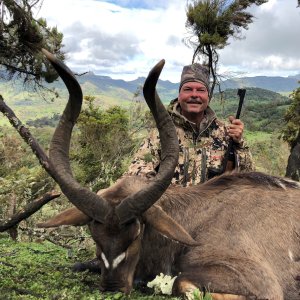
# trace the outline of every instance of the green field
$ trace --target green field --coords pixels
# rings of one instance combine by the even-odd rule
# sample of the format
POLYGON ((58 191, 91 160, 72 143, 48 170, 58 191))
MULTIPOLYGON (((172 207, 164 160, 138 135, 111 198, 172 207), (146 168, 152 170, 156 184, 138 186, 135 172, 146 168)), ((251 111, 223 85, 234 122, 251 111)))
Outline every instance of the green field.
POLYGON ((0 285, 0 300, 55 300, 116 300, 120 299, 143 300, 159 300, 168 299, 172 300, 180 299, 175 297, 154 295, 150 290, 146 293, 133 290, 130 296, 126 296, 121 293, 101 293, 98 288, 99 282, 99 275, 87 272, 76 273, 71 271, 71 267, 75 262, 85 260, 91 258, 91 251, 83 248, 79 249, 66 249, 53 244, 46 241, 42 242, 13 242, 4 234, 0 234, 0 276, 1 280, 0 285))

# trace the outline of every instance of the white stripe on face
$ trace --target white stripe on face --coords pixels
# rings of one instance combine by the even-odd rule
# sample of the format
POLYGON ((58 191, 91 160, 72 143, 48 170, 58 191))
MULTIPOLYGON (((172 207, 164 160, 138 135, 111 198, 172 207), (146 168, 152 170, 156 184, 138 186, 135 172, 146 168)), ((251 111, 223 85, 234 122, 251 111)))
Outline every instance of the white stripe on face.
POLYGON ((102 259, 106 269, 109 269, 109 263, 104 253, 102 251, 101 256, 102 259))
POLYGON ((114 269, 124 260, 126 255, 124 251, 122 254, 121 254, 113 260, 112 267, 112 269, 114 269))

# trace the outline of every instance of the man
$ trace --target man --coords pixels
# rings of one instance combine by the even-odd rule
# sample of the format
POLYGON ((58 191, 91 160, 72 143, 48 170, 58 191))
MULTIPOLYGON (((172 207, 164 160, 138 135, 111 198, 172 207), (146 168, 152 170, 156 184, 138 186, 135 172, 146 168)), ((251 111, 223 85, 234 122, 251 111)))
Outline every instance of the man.
MULTIPOLYGON (((244 125, 242 121, 231 116, 229 118, 230 124, 227 126, 217 118, 214 112, 209 106, 209 74, 208 69, 204 66, 196 63, 184 67, 182 72, 178 97, 171 102, 168 109, 176 128, 180 146, 179 161, 174 174, 173 183, 185 186, 202 183, 209 179, 226 171, 232 170, 245 171, 249 171, 253 169, 253 165, 251 155, 243 139, 243 135, 244 125), (230 139, 233 139, 233 152, 227 157, 227 152, 230 139)), ((140 175, 149 177, 154 176, 158 172, 160 158, 159 139, 156 132, 152 131, 141 147, 125 175, 140 175)))

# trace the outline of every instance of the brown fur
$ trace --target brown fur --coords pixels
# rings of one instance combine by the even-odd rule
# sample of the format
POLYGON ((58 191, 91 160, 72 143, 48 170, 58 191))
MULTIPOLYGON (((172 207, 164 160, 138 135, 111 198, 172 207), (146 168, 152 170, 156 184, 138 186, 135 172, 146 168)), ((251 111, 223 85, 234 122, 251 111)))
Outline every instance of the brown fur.
POLYGON ((188 188, 175 187, 168 190, 158 203, 173 219, 182 225, 201 246, 186 248, 161 237, 148 226, 146 226, 143 243, 144 247, 137 270, 136 275, 146 280, 161 272, 175 275, 179 273, 178 282, 183 278, 202 288, 207 288, 216 293, 243 295, 251 299, 299 299, 300 288, 295 279, 300 272, 300 184, 289 180, 254 172, 242 174, 226 174, 210 181, 205 184, 188 188))
MULTIPOLYGON (((136 267, 134 261, 129 269, 135 268, 135 279, 147 282, 160 273, 177 276, 172 293, 177 294, 183 293, 182 287, 188 284, 214 293, 214 299, 260 299, 279 300, 283 299, 294 300, 299 299, 299 284, 296 280, 300 273, 300 184, 287 179, 253 172, 225 174, 211 180, 204 184, 187 188, 177 187, 170 187, 157 203, 159 211, 152 207, 137 224, 145 222, 144 233, 140 240, 127 248, 135 255, 131 257, 140 257, 136 267), (182 244, 184 239, 179 238, 176 233, 181 224, 184 229, 182 235, 186 231, 200 246, 188 247, 182 244), (160 213, 161 209, 167 214, 167 219, 160 213), (173 225, 167 225, 171 217, 173 225), (181 241, 176 244, 173 240, 181 241)), ((130 237, 130 231, 137 235, 137 225, 129 225, 113 234, 106 227, 93 228, 93 236, 97 245, 98 256, 101 262, 101 252, 116 254, 107 260, 111 260, 123 251, 122 243, 116 246, 117 234, 125 242, 125 236, 130 237)), ((128 177, 120 180, 112 187, 101 192, 102 196, 114 206, 127 196, 138 191, 148 184, 148 180, 138 177, 128 177)), ((107 287, 110 281, 117 282, 118 276, 130 278, 123 269, 101 275, 107 287)), ((128 292, 130 287, 118 288, 128 292)))

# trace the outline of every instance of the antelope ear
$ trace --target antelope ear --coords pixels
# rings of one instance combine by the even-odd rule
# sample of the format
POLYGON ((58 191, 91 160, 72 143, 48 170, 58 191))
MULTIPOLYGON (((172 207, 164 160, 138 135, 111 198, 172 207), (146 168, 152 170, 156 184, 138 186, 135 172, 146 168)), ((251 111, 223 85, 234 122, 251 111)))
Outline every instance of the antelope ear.
POLYGON ((188 246, 198 246, 201 244, 194 240, 186 230, 173 219, 157 205, 154 205, 148 209, 143 215, 143 217, 147 223, 151 225, 154 228, 160 233, 170 239, 188 246))
POLYGON ((67 209, 45 222, 37 224, 38 227, 45 228, 54 227, 58 227, 62 225, 69 225, 80 226, 85 225, 91 221, 91 218, 86 215, 75 207, 74 207, 67 209))

